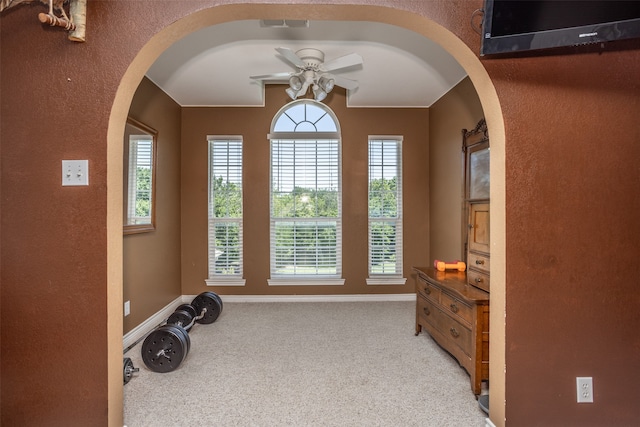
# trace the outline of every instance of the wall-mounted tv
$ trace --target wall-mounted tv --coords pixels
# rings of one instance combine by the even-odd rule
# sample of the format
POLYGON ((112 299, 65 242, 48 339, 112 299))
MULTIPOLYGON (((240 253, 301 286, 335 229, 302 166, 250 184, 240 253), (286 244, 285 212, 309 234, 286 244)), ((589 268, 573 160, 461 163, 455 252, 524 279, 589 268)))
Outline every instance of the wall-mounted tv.
POLYGON ((533 50, 607 42, 616 40, 640 37, 640 1, 626 0, 619 1, 613 0, 485 0, 482 30, 481 55, 502 54, 533 50))

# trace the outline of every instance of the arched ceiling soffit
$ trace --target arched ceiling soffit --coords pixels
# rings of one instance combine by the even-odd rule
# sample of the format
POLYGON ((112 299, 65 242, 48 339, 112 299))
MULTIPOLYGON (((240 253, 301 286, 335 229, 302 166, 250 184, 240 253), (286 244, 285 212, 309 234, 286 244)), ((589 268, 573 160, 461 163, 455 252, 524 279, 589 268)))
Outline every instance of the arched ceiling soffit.
POLYGON ((264 106, 263 83, 248 78, 255 75, 295 71, 276 51, 276 47, 286 47, 294 50, 311 47, 323 50, 326 61, 354 52, 363 57, 364 65, 339 72, 340 76, 358 81, 358 89, 348 91, 348 105, 352 107, 429 107, 465 77, 467 73, 454 58, 438 44, 415 32, 385 23, 362 21, 338 21, 320 20, 308 21, 308 27, 298 28, 265 27, 260 20, 239 20, 205 27, 179 40, 162 53, 145 75, 182 106, 264 106))

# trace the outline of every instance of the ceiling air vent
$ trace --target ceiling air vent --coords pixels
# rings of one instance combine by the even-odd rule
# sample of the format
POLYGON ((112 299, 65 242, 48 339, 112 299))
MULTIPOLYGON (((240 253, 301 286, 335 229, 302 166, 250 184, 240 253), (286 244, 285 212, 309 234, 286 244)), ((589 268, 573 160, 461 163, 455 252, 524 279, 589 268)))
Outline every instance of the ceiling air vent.
POLYGON ((271 19, 269 20, 260 20, 260 26, 267 28, 305 28, 309 27, 309 20, 297 20, 275 19, 271 19))

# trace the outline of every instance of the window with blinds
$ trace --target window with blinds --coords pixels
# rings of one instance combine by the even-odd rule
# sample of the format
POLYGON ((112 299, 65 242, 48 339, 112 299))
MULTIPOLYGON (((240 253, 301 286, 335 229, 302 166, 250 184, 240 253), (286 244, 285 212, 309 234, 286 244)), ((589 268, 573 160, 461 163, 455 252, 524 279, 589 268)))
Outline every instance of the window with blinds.
POLYGON ((153 182, 152 178, 153 158, 153 139, 148 135, 131 135, 129 139, 128 191, 128 201, 127 224, 132 225, 147 224, 151 221, 152 211, 152 186, 153 182))
POLYGON ((209 278, 206 284, 215 285, 243 285, 243 243, 242 226, 243 222, 242 199, 242 137, 209 137, 209 190, 208 213, 208 260, 209 278))
POLYGON ((271 145, 271 200, 270 206, 271 254, 270 258, 271 270, 270 285, 291 284, 343 284, 342 276, 341 232, 342 228, 341 213, 341 152, 337 121, 330 110, 324 105, 309 99, 289 103, 274 118, 272 132, 269 136, 271 145))
POLYGON ((369 248, 369 275, 368 284, 404 284, 406 279, 402 279, 403 270, 402 251, 402 188, 401 137, 369 137, 369 148, 368 208, 369 248))

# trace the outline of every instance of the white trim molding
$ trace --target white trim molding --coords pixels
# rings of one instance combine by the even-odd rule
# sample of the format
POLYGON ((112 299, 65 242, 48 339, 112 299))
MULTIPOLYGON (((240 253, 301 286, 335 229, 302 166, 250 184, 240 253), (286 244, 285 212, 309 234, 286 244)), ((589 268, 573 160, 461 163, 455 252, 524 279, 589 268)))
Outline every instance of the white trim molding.
POLYGON ((485 421, 485 427, 496 427, 494 423, 488 418, 486 418, 485 421))
POLYGON ((407 279, 400 277, 389 278, 377 277, 370 277, 366 279, 367 285, 405 285, 407 279))
POLYGON ((334 295, 220 295, 223 302, 237 303, 250 302, 308 302, 376 302, 409 301, 416 301, 416 293, 408 293, 406 294, 356 294, 334 295))
POLYGON ((243 278, 230 278, 226 279, 220 278, 213 279, 206 279, 205 282, 207 286, 241 286, 239 287, 245 286, 246 280, 243 278))
POLYGON ((277 278, 275 279, 268 279, 268 285, 271 286, 322 286, 326 285, 333 286, 343 286, 346 280, 341 278, 337 279, 329 278, 324 279, 316 278, 277 278))

